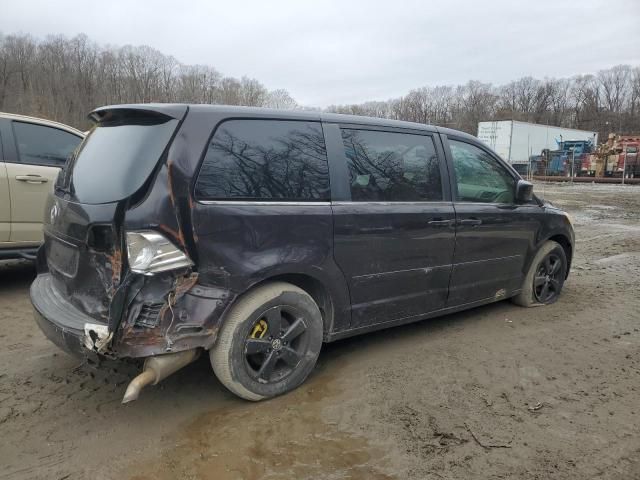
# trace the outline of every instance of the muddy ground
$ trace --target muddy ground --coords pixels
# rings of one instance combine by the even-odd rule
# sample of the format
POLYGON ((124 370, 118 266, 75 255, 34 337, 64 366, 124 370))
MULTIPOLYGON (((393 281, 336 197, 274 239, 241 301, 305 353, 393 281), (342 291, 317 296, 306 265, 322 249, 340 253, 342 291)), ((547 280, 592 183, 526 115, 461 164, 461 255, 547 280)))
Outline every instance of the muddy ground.
POLYGON ((217 382, 205 357, 158 385, 145 390, 138 401, 124 406, 119 404, 127 382, 136 373, 136 366, 111 362, 96 370, 61 352, 44 338, 32 320, 27 289, 35 273, 27 263, 4 263, 0 269, 0 478, 5 479, 294 479, 512 479, 640 479, 640 187, 536 185, 537 191, 573 214, 578 240, 574 268, 559 302, 549 307, 526 309, 502 302, 467 312, 334 343, 323 348, 318 367, 304 386, 284 397, 256 404, 236 399, 217 382))

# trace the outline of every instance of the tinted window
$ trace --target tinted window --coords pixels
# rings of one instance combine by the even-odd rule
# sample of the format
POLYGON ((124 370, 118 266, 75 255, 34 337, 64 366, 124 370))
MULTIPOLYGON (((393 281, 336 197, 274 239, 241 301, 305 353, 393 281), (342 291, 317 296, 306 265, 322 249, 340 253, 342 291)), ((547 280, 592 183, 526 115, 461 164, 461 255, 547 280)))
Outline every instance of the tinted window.
POLYGON ((196 196, 209 199, 284 200, 327 200, 329 196, 328 168, 323 133, 319 123, 309 122, 266 120, 232 120, 223 123, 217 130, 210 144, 201 168, 196 187, 196 196))
POLYGON ((449 139, 457 182, 458 200, 463 201, 498 203, 514 203, 515 180, 496 159, 482 149, 470 144, 449 139))
POLYGON ((14 121, 13 127, 18 149, 19 158, 22 163, 51 166, 62 167, 67 159, 82 140, 80 137, 59 129, 30 123, 14 121))
POLYGON ((117 121, 98 123, 83 143, 76 158, 71 161, 70 170, 59 177, 59 188, 69 188, 80 202, 93 204, 119 201, 132 195, 142 186, 154 169, 168 144, 179 121, 165 117, 145 118, 137 118, 121 119, 117 121), (70 172, 70 186, 67 185, 70 172))
POLYGON ((353 201, 431 201, 442 200, 442 189, 439 163, 432 138, 428 136, 389 132, 343 129, 342 135, 349 168, 351 195, 353 201))

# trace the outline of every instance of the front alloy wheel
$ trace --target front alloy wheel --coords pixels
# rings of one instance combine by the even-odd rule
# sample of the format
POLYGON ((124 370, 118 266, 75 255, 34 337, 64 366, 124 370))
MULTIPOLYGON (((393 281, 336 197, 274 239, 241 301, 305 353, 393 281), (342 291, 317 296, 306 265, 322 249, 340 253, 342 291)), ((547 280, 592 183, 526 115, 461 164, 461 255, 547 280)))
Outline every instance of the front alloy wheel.
POLYGON ((549 304, 555 302, 559 298, 566 276, 568 266, 567 255, 563 247, 559 243, 549 240, 542 245, 532 260, 528 271, 525 277, 520 292, 511 300, 516 304, 527 307, 549 304))
POLYGON ((562 260, 557 253, 549 253, 539 265, 534 278, 534 294, 538 302, 545 304, 550 303, 555 300, 560 293, 564 272, 562 260))

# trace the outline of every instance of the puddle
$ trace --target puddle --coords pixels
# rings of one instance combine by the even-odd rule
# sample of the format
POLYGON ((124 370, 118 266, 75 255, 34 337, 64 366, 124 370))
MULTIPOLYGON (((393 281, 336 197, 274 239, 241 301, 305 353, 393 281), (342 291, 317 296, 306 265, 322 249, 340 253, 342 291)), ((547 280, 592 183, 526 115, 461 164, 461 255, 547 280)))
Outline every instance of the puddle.
MULTIPOLYGON (((575 240, 578 242, 589 242, 597 239, 635 232, 640 233, 640 225, 632 225, 612 223, 607 222, 603 227, 606 227, 606 233, 599 234, 589 237, 579 237, 575 240)), ((589 214, 577 214, 573 216, 573 218, 576 225, 584 225, 597 223, 599 227, 602 224, 602 220, 588 215, 589 214)))
POLYGON ((634 224, 636 225, 631 225, 612 223, 607 223, 607 228, 611 229, 615 229, 627 232, 640 232, 640 225, 634 224))
POLYGON ((627 264, 631 260, 640 261, 640 252, 627 252, 619 254, 602 258, 593 262, 594 264, 599 265, 604 265, 627 264))
POLYGON ((136 465, 129 471, 131 480, 159 480, 179 478, 214 480, 241 479, 245 480, 272 479, 361 479, 384 480, 396 478, 385 473, 384 451, 371 445, 366 438, 340 429, 338 425, 328 423, 323 419, 322 410, 326 399, 332 400, 339 392, 328 374, 321 374, 289 395, 258 403, 233 401, 214 411, 198 416, 174 439, 167 439, 167 443, 176 443, 153 461, 136 465))
POLYGON ((555 197, 551 203, 555 206, 564 206, 562 207, 569 206, 583 206, 587 204, 587 202, 578 200, 562 199, 555 199, 555 197))

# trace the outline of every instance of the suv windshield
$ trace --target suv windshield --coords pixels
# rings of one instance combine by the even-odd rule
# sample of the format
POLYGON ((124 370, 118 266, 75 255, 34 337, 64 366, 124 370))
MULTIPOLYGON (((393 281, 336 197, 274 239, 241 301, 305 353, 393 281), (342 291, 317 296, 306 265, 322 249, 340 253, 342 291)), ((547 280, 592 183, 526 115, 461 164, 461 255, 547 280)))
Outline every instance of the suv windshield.
POLYGON ((93 204, 107 203, 121 200, 130 196, 140 189, 154 169, 168 144, 179 121, 163 116, 135 116, 137 117, 100 122, 96 124, 81 146, 78 153, 69 166, 70 171, 60 176, 58 188, 70 191, 79 202, 93 204))

